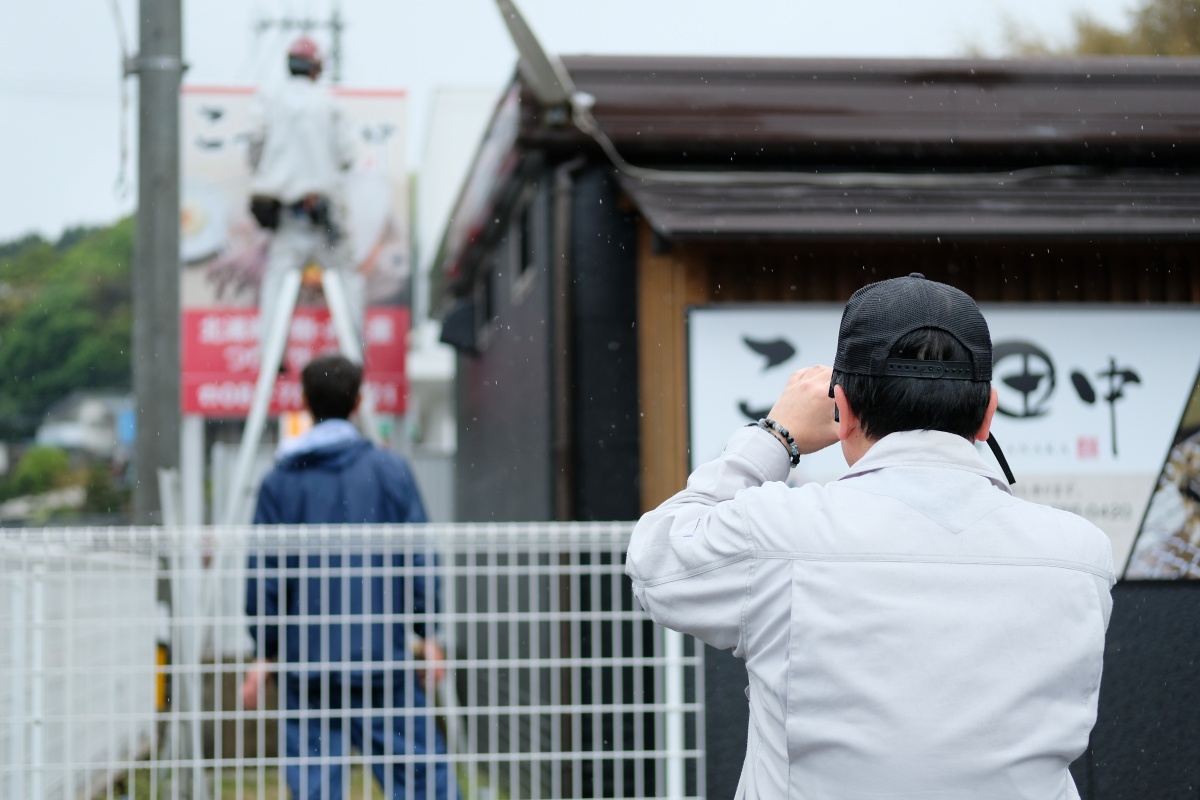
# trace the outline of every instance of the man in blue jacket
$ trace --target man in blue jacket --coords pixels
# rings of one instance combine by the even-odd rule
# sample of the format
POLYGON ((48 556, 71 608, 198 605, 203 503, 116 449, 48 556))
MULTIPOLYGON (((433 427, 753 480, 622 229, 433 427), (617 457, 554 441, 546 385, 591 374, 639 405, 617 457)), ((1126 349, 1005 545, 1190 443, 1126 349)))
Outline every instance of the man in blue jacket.
MULTIPOLYGON (((427 707, 425 690, 413 667, 395 666, 416 656, 426 659, 431 680, 440 679, 442 654, 420 617, 437 603, 437 578, 425 579, 427 559, 417 552, 406 569, 404 555, 344 546, 267 554, 250 556, 246 609, 259 658, 242 687, 245 707, 256 708, 272 663, 279 662, 284 679, 279 692, 288 712, 285 724, 288 783, 294 800, 340 800, 346 779, 341 762, 351 744, 371 758, 376 779, 397 799, 430 797, 448 800, 449 776, 445 758, 426 763, 420 756, 446 753, 446 743, 429 716, 392 713, 394 709, 427 707), (411 629, 420 640, 410 641, 400 616, 411 613, 416 619, 411 629), (312 620, 278 623, 279 616, 312 620)), ((426 522, 425 510, 411 472, 401 457, 372 445, 348 420, 360 401, 362 368, 340 355, 324 355, 311 360, 302 373, 304 400, 316 423, 308 433, 280 445, 276 464, 260 487, 254 521, 258 525, 298 525, 426 522)))

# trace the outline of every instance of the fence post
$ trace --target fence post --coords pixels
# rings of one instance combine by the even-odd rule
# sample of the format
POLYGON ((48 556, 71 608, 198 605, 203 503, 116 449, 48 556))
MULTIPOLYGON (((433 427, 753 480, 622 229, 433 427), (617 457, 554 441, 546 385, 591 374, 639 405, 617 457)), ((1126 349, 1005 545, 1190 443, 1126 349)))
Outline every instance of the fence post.
POLYGON ((200 615, 198 597, 200 590, 198 583, 201 564, 199 553, 202 542, 200 529, 177 529, 169 532, 172 537, 171 574, 173 622, 172 651, 175 664, 171 703, 172 710, 171 743, 175 754, 174 781, 176 789, 185 799, 206 797, 209 793, 203 766, 203 743, 200 716, 202 712, 201 648, 200 615), (190 769, 185 771, 179 763, 183 759, 190 761, 190 769), (190 771, 190 781, 184 774, 190 771))
POLYGON ((685 798, 685 759, 683 753, 685 747, 683 706, 684 702, 684 635, 674 630, 664 630, 664 636, 666 707, 666 738, 667 754, 666 797, 671 798, 685 798))
POLYGON ((31 684, 30 689, 30 756, 31 776, 29 797, 33 800, 41 800, 45 797, 44 786, 45 752, 45 706, 45 599, 44 594, 45 564, 40 562, 33 565, 32 574, 30 665, 31 684))
POLYGON ((10 611, 12 622, 10 645, 14 674, 12 680, 12 714, 9 729, 9 762, 15 770, 11 775, 10 793, 5 796, 25 797, 24 767, 25 763, 26 718, 25 700, 28 690, 22 677, 28 674, 26 657, 26 628, 27 622, 25 605, 26 595, 24 570, 11 572, 10 611))

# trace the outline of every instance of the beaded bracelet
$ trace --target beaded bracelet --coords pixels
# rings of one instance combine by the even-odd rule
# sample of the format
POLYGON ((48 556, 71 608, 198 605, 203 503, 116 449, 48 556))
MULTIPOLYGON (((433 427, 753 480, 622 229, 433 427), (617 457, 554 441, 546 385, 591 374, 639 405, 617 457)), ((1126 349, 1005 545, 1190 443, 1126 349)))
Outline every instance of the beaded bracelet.
POLYGON ((789 431, 773 420, 769 418, 763 418, 758 420, 757 425, 764 430, 772 430, 779 434, 786 442, 786 447, 789 453, 791 466, 796 468, 800 459, 800 451, 789 431))

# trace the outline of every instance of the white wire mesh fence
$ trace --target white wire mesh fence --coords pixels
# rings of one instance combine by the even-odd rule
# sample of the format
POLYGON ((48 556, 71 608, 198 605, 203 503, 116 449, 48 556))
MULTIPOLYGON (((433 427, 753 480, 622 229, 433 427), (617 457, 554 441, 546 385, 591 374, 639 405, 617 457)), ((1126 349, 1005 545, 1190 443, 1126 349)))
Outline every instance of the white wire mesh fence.
POLYGON ((0 530, 0 798, 407 798, 465 799, 703 797, 702 652, 695 642, 654 626, 634 601, 622 568, 629 523, 567 523, 279 528, 0 530), (244 692, 257 655, 273 658, 259 703, 244 692), (446 652, 440 668, 424 658, 434 643, 446 652))
POLYGON ((126 762, 147 751, 152 740, 155 718, 155 603, 156 567, 148 552, 125 548, 110 549, 97 542, 84 551, 53 535, 14 541, 0 539, 0 760, 0 798, 78 797, 88 794, 95 771, 71 766, 126 762))

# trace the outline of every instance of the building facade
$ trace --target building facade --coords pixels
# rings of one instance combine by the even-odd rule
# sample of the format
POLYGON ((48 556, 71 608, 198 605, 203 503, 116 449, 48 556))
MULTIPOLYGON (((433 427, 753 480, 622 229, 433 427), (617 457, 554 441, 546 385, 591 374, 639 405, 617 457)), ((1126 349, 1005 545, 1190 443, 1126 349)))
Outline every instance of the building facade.
MULTIPOLYGON (((461 520, 632 519, 682 488, 689 470, 689 308, 841 303, 867 282, 915 272, 962 288, 982 303, 1099 308, 1179 308, 1200 304, 1200 130, 1193 119, 1200 104, 1200 64, 1196 60, 1090 59, 1056 61, 884 61, 580 57, 563 59, 574 84, 590 97, 598 135, 572 126, 570 109, 541 107, 518 76, 498 106, 462 192, 435 265, 445 340, 458 348, 457 518, 461 520)), ((1187 718, 1190 665, 1200 653, 1200 639, 1176 621, 1200 611, 1199 583, 1125 581, 1117 587, 1101 710, 1091 749, 1074 767, 1084 797, 1171 796, 1200 781, 1200 736, 1187 718), (1147 767, 1144 753, 1165 754, 1147 767)), ((712 651, 706 667, 709 794, 732 797, 744 743, 741 663, 712 651)))

